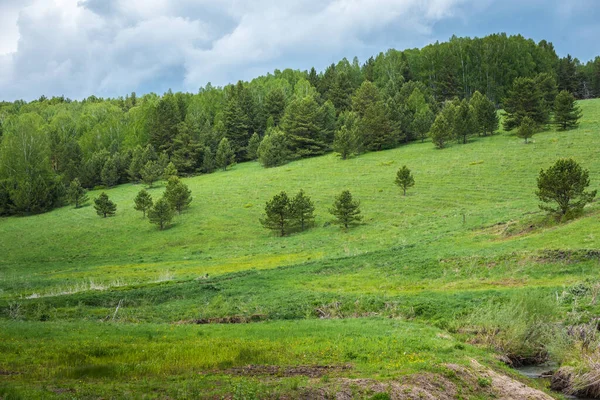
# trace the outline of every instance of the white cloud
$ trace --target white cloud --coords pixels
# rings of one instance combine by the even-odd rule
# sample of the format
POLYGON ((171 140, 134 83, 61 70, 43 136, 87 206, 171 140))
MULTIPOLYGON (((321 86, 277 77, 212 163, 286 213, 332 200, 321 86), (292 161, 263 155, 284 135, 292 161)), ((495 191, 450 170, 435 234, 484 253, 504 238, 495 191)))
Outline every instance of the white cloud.
POLYGON ((435 23, 459 13, 463 5, 477 0, 292 0, 284 2, 273 0, 233 0, 218 2, 207 0, 33 0, 26 4, 17 0, 9 0, 0 7, 0 16, 14 22, 0 27, 0 99, 33 98, 63 94, 73 98, 81 98, 93 94, 105 96, 122 95, 133 90, 140 92, 161 91, 171 86, 175 89, 195 90, 209 81, 219 84, 252 77, 247 74, 290 66, 304 68, 354 52, 358 49, 373 45, 364 39, 388 31, 386 46, 414 45, 417 38, 425 41, 435 23))

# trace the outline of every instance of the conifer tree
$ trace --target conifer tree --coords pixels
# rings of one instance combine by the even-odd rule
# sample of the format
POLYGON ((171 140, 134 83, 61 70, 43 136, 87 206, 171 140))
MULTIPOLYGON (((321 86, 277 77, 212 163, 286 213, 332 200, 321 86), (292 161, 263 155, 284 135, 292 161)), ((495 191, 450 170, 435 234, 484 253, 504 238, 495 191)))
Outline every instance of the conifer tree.
POLYGON ((428 105, 415 112, 414 118, 411 124, 411 128, 416 138, 421 140, 422 143, 427 136, 427 134, 430 130, 435 118, 435 116, 428 105))
POLYGON ((176 176, 171 176, 168 181, 166 189, 164 194, 164 198, 168 201, 172 208, 178 211, 179 215, 182 210, 188 207, 192 200, 191 193, 190 189, 176 176))
POLYGON ((79 208, 88 201, 87 190, 82 187, 78 178, 75 178, 70 184, 67 190, 67 197, 70 203, 75 205, 75 208, 79 208))
POLYGON ((142 181, 151 188, 156 181, 161 177, 163 171, 157 161, 148 161, 141 171, 142 181))
POLYGON ((307 157, 324 154, 327 149, 327 146, 323 139, 323 135, 318 104, 312 96, 307 96, 293 100, 287 107, 281 126, 287 137, 289 145, 289 149, 296 155, 300 157, 307 157))
POLYGON ((397 171, 395 182, 398 186, 402 188, 404 196, 406 196, 406 190, 411 187, 415 184, 414 178, 410 170, 405 165, 397 171))
POLYGON ((581 212, 586 204, 592 202, 597 193, 596 190, 589 192, 584 191, 590 184, 589 175, 589 171, 582 168, 577 162, 572 159, 558 159, 557 162, 546 170, 541 170, 537 181, 538 191, 535 193, 544 204, 539 206, 542 210, 547 211, 562 218, 567 218, 575 216, 581 212), (545 205, 549 203, 556 203, 556 207, 545 205))
POLYGON ((134 205, 135 210, 142 211, 143 213, 143 218, 145 218, 147 212, 153 205, 152 197, 147 190, 143 189, 137 194, 134 200, 135 206, 134 205))
POLYGON ((247 149, 246 155, 249 160, 256 160, 258 157, 258 148, 260 144, 261 140, 258 134, 254 133, 250 139, 248 144, 247 149))
POLYGON ((297 194, 291 201, 291 210, 292 216, 295 222, 300 228, 301 231, 304 231, 306 227, 310 226, 314 221, 314 212, 315 208, 313 203, 309 196, 306 195, 302 189, 297 194))
POLYGON ((103 191, 98 198, 94 199, 94 207, 98 215, 105 218, 109 216, 113 216, 116 211, 116 203, 115 205, 103 191))
POLYGON ((561 130, 565 130, 577 127, 582 114, 580 108, 576 105, 574 96, 570 93, 563 90, 556 97, 554 105, 554 122, 561 130))
POLYGON ((145 164, 143 161, 144 159, 144 149, 139 145, 133 150, 131 162, 127 171, 131 181, 138 182, 141 178, 141 171, 145 164))
POLYGON ((386 105, 381 99, 379 91, 373 83, 368 81, 364 81, 354 95, 352 100, 353 110, 359 118, 358 125, 358 130, 362 142, 367 150, 377 151, 393 147, 397 141, 391 123, 386 105))
POLYGON ((440 149, 445 148, 448 141, 453 137, 453 123, 456 111, 456 107, 452 104, 447 104, 437 116, 430 130, 430 136, 435 146, 440 149))
POLYGON ((210 146, 205 146, 204 149, 203 155, 202 172, 206 173, 210 173, 214 172, 215 168, 215 159, 214 154, 210 146))
POLYGON ((291 157, 291 152, 289 148, 287 136, 277 128, 274 128, 267 132, 267 133, 260 143, 258 150, 258 160, 266 168, 279 166, 288 162, 291 157))
POLYGON ((117 162, 116 157, 112 156, 106 160, 101 171, 101 175, 102 183, 108 187, 111 187, 117 184, 119 180, 119 174, 117 162))
POLYGON ((215 158, 215 162, 216 166, 224 171, 226 170, 228 166, 232 165, 235 161, 235 154, 231 147, 228 138, 223 138, 219 143, 216 154, 215 158))
POLYGON ((359 152, 359 139, 357 131, 355 128, 349 130, 345 124, 341 128, 336 131, 333 144, 333 150, 344 160, 359 152))
POLYGON ((178 171, 173 162, 169 162, 165 168, 163 172, 163 179, 169 180, 168 179, 173 176, 177 177, 178 175, 178 171))
POLYGON ((335 200, 333 206, 329 211, 335 218, 335 223, 336 223, 342 226, 347 230, 351 224, 362 221, 362 218, 360 208, 360 202, 353 200, 352 196, 349 190, 344 190, 335 200))
POLYGON ((526 144, 528 143, 528 139, 531 138, 538 128, 535 122, 531 118, 526 116, 522 120, 521 124, 517 131, 517 136, 524 139, 526 144))
POLYGON ((244 150, 246 147, 250 137, 251 123, 248 116, 244 111, 236 94, 232 94, 232 96, 228 102, 223 112, 223 122, 226 136, 231 143, 229 143, 234 153, 240 161, 244 156, 244 150))
POLYGON ((540 89, 536 81, 532 78, 519 77, 514 80, 513 85, 507 97, 504 102, 504 107, 506 114, 505 119, 503 123, 505 130, 511 130, 521 125, 522 119, 528 116, 540 126, 544 125, 548 122, 549 116, 549 111, 545 106, 544 99, 540 89))
POLYGON ((278 232, 279 235, 283 237, 288 231, 291 225, 293 216, 291 203, 286 193, 283 191, 276 195, 266 203, 264 217, 260 219, 261 224, 266 228, 278 232))
POLYGON ((148 212, 149 222, 158 226, 159 230, 163 230, 167 226, 169 225, 172 220, 174 215, 174 211, 168 201, 162 196, 153 206, 148 212))
POLYGON ((493 134, 499 127, 499 118, 494 104, 487 96, 483 95, 478 91, 476 91, 471 98, 470 103, 473 110, 474 130, 480 135, 486 136, 488 134, 493 134))
POLYGON ((474 132, 474 122, 472 109, 466 99, 464 99, 459 103, 457 104, 455 117, 454 119, 453 132, 457 141, 466 144, 469 136, 471 136, 474 132))
POLYGON ((278 126, 284 114, 286 106, 286 99, 285 95, 283 91, 280 87, 277 87, 267 93, 264 106, 267 119, 272 118, 273 126, 278 126))

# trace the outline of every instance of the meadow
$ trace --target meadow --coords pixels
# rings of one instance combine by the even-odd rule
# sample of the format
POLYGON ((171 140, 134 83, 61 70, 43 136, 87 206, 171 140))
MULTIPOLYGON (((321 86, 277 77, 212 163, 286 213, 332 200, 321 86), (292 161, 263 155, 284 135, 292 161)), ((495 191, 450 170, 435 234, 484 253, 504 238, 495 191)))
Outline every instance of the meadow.
MULTIPOLYGON (((487 307, 501 309, 503 304, 526 304, 531 298, 549 303, 547 319, 563 323, 587 322, 600 310, 596 302, 600 241, 599 206, 593 202, 579 219, 560 224, 540 212, 535 194, 537 174, 560 157, 573 157, 590 171, 592 189, 600 186, 600 152, 597 142, 600 129, 600 100, 580 101, 584 114, 579 129, 563 132, 552 129, 536 134, 529 145, 507 131, 437 151, 430 142, 409 144, 392 150, 366 154, 343 161, 332 154, 265 170, 256 162, 239 164, 228 171, 182 179, 192 190, 193 201, 166 232, 158 230, 133 209, 133 198, 142 185, 124 185, 105 191, 118 206, 116 217, 99 219, 90 205, 79 209, 67 206, 39 216, 0 218, 0 398, 195 397, 233 398, 302 397, 312 387, 343 387, 346 378, 394 382, 425 373, 451 380, 463 398, 490 398, 494 393, 484 381, 474 385, 447 369, 450 364, 469 366, 473 359, 491 369, 516 377, 495 357, 502 353, 500 347, 474 340, 476 317, 487 307), (283 189, 292 195, 302 188, 315 202, 317 217, 313 228, 280 239, 259 224, 265 202, 283 189), (360 201, 364 222, 346 232, 333 224, 327 211, 336 195, 346 188, 360 201), (405 195, 393 184, 396 171, 405 164, 412 170, 417 184, 405 195), (245 365, 259 368, 258 374, 238 372, 245 365), (299 373, 294 369, 309 366, 321 372, 299 373)), ((149 191, 156 199, 165 188, 162 184, 149 191)), ((365 388, 355 396, 369 397, 374 394, 365 388)))

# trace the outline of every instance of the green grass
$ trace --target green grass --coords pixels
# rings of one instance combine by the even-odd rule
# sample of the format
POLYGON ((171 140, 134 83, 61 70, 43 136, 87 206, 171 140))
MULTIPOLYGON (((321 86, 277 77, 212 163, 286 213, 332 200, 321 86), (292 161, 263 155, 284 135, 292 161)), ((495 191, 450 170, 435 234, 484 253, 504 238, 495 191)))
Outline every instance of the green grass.
MULTIPOLYGON (((106 191, 119 207, 115 218, 99 218, 90 205, 80 209, 66 207, 41 215, 0 220, 0 370, 20 372, 16 375, 0 374, 0 393, 38 397, 103 394, 107 397, 152 392, 155 396, 192 397, 197 393, 218 395, 247 390, 274 397, 310 384, 307 377, 241 377, 222 372, 241 365, 310 365, 349 364, 352 368, 338 375, 387 379, 423 371, 443 372, 444 364, 475 358, 493 366, 491 352, 462 344, 461 321, 490 302, 508 302, 524 296, 562 298, 556 309, 557 318, 588 318, 600 309, 589 297, 570 296, 571 289, 584 283, 590 287, 598 280, 598 258, 583 251, 565 258, 545 250, 600 249, 600 209, 596 203, 587 207, 582 218, 560 225, 540 213, 534 193, 537 173, 560 157, 573 157, 589 170, 593 188, 600 186, 600 161, 597 143, 600 126, 600 100, 581 101, 584 117, 579 129, 566 132, 548 131, 537 134, 530 145, 506 132, 436 151, 430 143, 417 143, 344 161, 330 155, 263 170, 256 162, 237 165, 229 171, 183 179, 193 192, 193 203, 167 231, 159 231, 133 209, 133 198, 142 185, 124 185, 106 191), (317 210, 316 227, 282 239, 263 229, 258 221, 267 200, 283 189, 292 195, 301 188, 314 199, 317 210), (361 202, 365 223, 345 232, 330 224, 327 211, 336 195, 346 188, 361 202), (416 184, 405 198, 393 182, 397 169, 406 164, 414 173, 416 184), (198 320, 233 318, 261 323, 200 326, 186 324, 198 320)), ((165 187, 150 190, 158 198, 165 187)))

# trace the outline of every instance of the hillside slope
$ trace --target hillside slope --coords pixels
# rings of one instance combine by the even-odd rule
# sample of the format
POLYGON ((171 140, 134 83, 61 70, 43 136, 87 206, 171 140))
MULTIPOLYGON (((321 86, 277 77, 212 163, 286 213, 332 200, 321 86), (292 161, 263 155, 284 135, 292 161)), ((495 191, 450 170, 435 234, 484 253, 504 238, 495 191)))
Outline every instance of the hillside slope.
MULTIPOLYGON (((600 129, 600 100, 581 101, 584 117, 578 130, 563 132, 549 131, 537 134, 529 146, 508 133, 473 139, 470 143, 436 151, 430 143, 418 143, 342 161, 332 155, 295 162, 275 169, 264 169, 255 163, 238 164, 230 171, 185 179, 195 197, 191 208, 177 218, 174 227, 161 232, 140 217, 131 200, 142 186, 126 185, 106 191, 119 207, 115 218, 99 219, 91 206, 76 210, 68 206, 40 216, 0 219, 0 352, 0 395, 31 398, 74 397, 150 397, 313 398, 341 395, 366 398, 383 391, 393 398, 419 398, 419 393, 439 398, 446 388, 457 397, 482 399, 503 396, 497 372, 519 379, 496 359, 497 355, 534 363, 549 352, 524 342, 508 348, 485 330, 486 318, 504 318, 519 328, 525 314, 535 312, 535 319, 570 324, 588 321, 600 311, 596 301, 600 239, 599 209, 597 203, 588 206, 583 217, 560 226, 540 213, 534 193, 537 173, 560 157, 573 157, 589 170, 593 189, 600 185, 600 160, 597 142, 600 129), (292 193, 302 188, 314 199, 317 209, 316 227, 281 239, 263 229, 258 221, 266 200, 282 189, 292 193), (330 224, 327 212, 335 194, 349 188, 362 205, 365 223, 346 232, 330 224), (405 198, 393 183, 396 170, 404 164, 412 169, 417 183, 405 198)), ((531 391, 527 396, 547 398, 544 393, 531 391)), ((159 187, 150 192, 157 197, 165 188, 159 187)), ((574 362, 565 356, 557 362, 574 362)))

